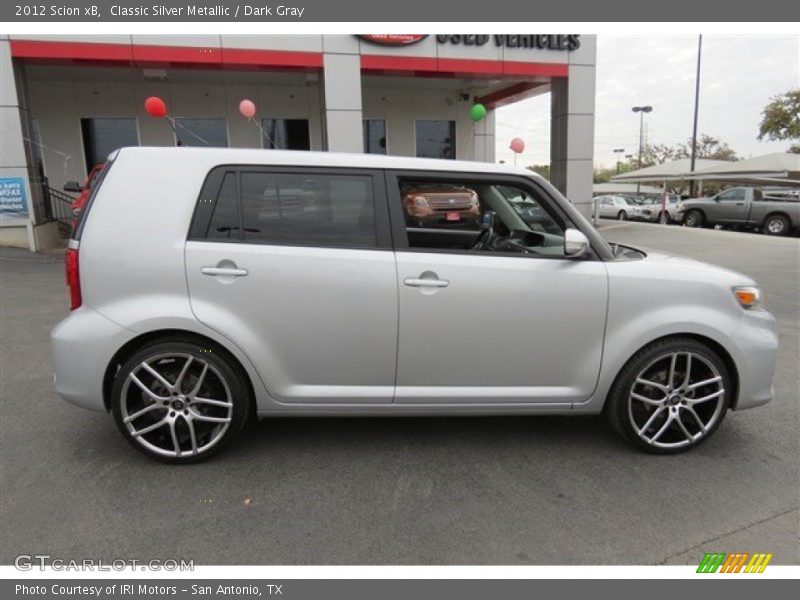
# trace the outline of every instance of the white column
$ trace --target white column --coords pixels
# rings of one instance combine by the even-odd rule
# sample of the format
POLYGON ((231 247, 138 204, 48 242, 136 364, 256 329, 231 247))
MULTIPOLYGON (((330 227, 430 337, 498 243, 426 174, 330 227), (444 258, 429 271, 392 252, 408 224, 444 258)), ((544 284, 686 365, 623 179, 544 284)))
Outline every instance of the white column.
POLYGON ((551 125, 551 181, 587 218, 591 216, 593 171, 595 93, 595 58, 596 52, 594 36, 581 36, 582 48, 570 58, 568 78, 555 79, 552 84, 551 125))
POLYGON ((474 125, 474 156, 468 158, 471 160, 490 162, 495 162, 495 146, 496 142, 495 127, 495 110, 488 110, 485 118, 474 125))
POLYGON ((17 88, 18 79, 14 71, 11 55, 9 37, 4 35, 0 37, 0 178, 22 179, 28 212, 27 218, 19 218, 6 215, 0 216, 0 245, 25 247, 33 251, 37 250, 33 233, 34 213, 34 198, 32 194, 31 177, 26 156, 23 129, 22 115, 27 109, 20 101, 17 88))
POLYGON ((363 127, 360 59, 357 40, 353 35, 351 40, 336 40, 331 36, 323 36, 323 75, 324 148, 330 151, 363 153, 363 127))

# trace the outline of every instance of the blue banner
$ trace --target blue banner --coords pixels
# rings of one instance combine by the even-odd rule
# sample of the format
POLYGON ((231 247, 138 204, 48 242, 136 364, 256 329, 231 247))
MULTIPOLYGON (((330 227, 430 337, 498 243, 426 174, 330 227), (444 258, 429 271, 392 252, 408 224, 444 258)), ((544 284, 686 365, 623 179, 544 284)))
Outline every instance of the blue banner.
POLYGON ((0 215, 7 217, 13 217, 28 218, 28 207, 25 180, 20 177, 12 177, 10 178, 0 178, 0 215))

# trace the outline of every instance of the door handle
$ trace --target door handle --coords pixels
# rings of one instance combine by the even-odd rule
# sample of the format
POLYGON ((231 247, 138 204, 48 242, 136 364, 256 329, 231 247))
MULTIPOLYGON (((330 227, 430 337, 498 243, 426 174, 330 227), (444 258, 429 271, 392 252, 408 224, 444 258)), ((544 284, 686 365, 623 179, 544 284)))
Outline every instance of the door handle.
POLYGON ((244 277, 248 275, 248 270, 242 268, 224 267, 219 267, 205 266, 201 268, 201 273, 205 275, 214 276, 244 277))
POLYGON ((404 284, 409 287, 424 287, 443 288, 449 286, 449 281, 441 279, 431 279, 409 278, 404 279, 404 284))

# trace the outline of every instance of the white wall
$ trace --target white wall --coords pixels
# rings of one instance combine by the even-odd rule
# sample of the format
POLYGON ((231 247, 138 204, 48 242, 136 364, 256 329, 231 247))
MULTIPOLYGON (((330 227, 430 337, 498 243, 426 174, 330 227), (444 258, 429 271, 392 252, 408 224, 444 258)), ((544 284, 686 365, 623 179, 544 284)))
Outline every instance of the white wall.
MULTIPOLYGON (((143 107, 145 98, 156 94, 166 101, 170 114, 177 117, 223 117, 227 120, 229 146, 234 147, 260 147, 260 132, 255 123, 248 122, 237 112, 240 99, 250 98, 257 104, 259 117, 294 118, 309 118, 311 149, 322 150, 322 125, 320 113, 320 94, 318 81, 305 82, 306 75, 298 75, 299 84, 270 84, 268 74, 263 83, 253 84, 198 82, 109 81, 69 80, 69 68, 64 68, 64 79, 29 79, 29 90, 32 116, 38 120, 46 172, 52 187, 60 188, 66 180, 82 180, 86 174, 80 119, 95 117, 137 117, 140 145, 174 145, 174 137, 167 121, 148 116, 143 107), (68 153, 71 158, 65 163, 64 158, 52 150, 68 153)), ((198 74, 198 77, 213 79, 213 74, 198 74)))
MULTIPOLYGON (((148 116, 143 109, 144 98, 154 94, 166 100, 171 115, 179 117, 223 117, 227 119, 229 146, 234 147, 260 147, 260 133, 256 125, 245 120, 238 112, 238 103, 243 98, 250 98, 257 104, 259 117, 309 118, 312 150, 323 150, 321 95, 317 75, 298 75, 298 84, 269 83, 269 74, 263 75, 264 82, 257 84, 198 82, 114 81, 69 79, 70 69, 65 66, 62 79, 40 79, 41 75, 28 79, 32 116, 38 120, 46 172, 52 187, 60 188, 67 180, 82 180, 86 175, 80 120, 93 117, 137 117, 140 145, 174 145, 173 133, 165 121, 148 116), (71 155, 67 161, 57 151, 71 155)), ((363 118, 387 120, 388 154, 415 156, 415 119, 456 120, 457 159, 494 161, 494 112, 490 111, 486 119, 477 125, 472 122, 468 113, 471 102, 460 99, 457 91, 416 87, 387 87, 374 85, 376 78, 370 78, 371 83, 362 88, 363 118)), ((362 133, 358 127, 353 133, 360 143, 362 133)), ((215 75, 198 73, 197 77, 213 79, 215 75)))
POLYGON ((418 81, 416 86, 393 87, 377 85, 376 78, 371 78, 370 83, 362 86, 363 115, 365 119, 385 119, 387 129, 387 153, 391 155, 416 156, 415 136, 415 120, 451 120, 456 122, 456 158, 464 160, 483 160, 494 161, 494 111, 490 111, 485 120, 477 125, 469 117, 470 100, 460 100, 458 90, 424 90, 424 80, 418 81), (491 143, 486 143, 485 138, 476 135, 491 131, 491 143))

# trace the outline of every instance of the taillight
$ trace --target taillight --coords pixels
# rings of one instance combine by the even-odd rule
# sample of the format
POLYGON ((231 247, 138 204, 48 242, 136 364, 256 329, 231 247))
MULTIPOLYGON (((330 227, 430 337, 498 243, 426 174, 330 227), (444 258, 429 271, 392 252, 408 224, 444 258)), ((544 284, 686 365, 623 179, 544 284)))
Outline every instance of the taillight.
POLYGON ((67 248, 65 255, 66 282, 70 292, 70 310, 74 310, 80 307, 82 303, 82 299, 80 286, 79 265, 79 252, 78 248, 67 248))

